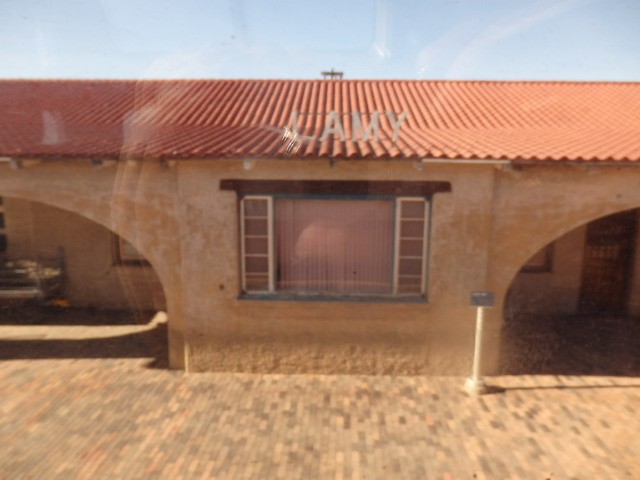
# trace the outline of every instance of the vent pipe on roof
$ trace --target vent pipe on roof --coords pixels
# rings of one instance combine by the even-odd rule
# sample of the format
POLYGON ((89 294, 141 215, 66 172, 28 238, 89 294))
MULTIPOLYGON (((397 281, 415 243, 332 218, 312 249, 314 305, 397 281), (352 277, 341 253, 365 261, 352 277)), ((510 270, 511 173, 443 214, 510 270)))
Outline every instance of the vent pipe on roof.
POLYGON ((321 74, 323 77, 323 79, 342 79, 343 77, 344 72, 339 71, 335 71, 333 68, 329 71, 322 71, 321 74))

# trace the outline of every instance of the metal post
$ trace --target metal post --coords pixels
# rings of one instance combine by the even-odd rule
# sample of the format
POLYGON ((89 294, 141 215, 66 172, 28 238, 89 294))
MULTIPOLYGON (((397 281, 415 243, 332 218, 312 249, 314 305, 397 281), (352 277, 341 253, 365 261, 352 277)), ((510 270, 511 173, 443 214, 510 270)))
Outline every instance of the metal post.
POLYGON ((487 386, 480 375, 480 370, 482 358, 482 338, 485 306, 478 306, 476 320, 475 344, 472 375, 465 381, 465 390, 471 395, 480 395, 487 392, 487 386))

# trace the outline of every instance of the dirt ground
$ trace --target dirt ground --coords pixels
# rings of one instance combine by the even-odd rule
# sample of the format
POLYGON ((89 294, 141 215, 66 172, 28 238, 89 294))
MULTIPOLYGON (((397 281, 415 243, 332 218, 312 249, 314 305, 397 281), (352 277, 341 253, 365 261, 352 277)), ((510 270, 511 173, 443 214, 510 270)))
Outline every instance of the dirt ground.
POLYGON ((604 375, 629 376, 640 376, 640 318, 616 316, 530 316, 522 315, 505 324, 501 357, 501 374, 604 375))
POLYGON ((149 359, 148 366, 162 368, 167 367, 167 334, 166 315, 143 311, 101 310, 89 308, 64 308, 14 303, 10 304, 5 303, 0 306, 0 360, 20 359, 77 358, 139 358, 149 359))
MULTIPOLYGON (((72 358, 149 358, 148 366, 163 368, 167 366, 167 333, 166 316, 156 316, 157 312, 126 310, 103 310, 88 308, 66 308, 7 302, 0 304, 0 360, 15 359, 72 358)), ((640 318, 612 316, 532 316, 520 315, 504 325, 499 375, 585 375, 640 376, 640 318)))

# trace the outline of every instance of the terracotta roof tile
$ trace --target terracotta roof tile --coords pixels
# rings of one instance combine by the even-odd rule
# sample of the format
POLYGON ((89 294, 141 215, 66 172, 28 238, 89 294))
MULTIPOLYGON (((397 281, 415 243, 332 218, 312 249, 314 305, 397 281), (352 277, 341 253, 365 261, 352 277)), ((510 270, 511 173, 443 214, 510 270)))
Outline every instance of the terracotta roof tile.
POLYGON ((105 157, 138 156, 164 158, 322 157, 331 158, 420 158, 509 159, 517 161, 640 161, 640 83, 364 80, 163 80, 153 81, 63 80, 0 80, 0 155, 16 157, 105 157), (360 112, 365 130, 377 111, 380 124, 379 139, 355 137, 352 112, 360 112), (294 113, 298 112, 298 132, 282 140, 294 113), (405 111, 407 115, 394 141, 393 122, 405 111), (335 111, 335 131, 320 139, 335 111), (344 139, 338 133, 341 126, 344 139))

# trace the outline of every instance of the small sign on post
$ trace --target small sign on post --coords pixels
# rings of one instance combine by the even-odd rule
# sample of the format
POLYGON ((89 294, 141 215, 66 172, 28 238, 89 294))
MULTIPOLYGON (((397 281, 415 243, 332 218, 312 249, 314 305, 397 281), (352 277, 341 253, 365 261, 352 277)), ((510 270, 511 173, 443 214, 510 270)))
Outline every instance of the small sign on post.
POLYGON ((480 375, 480 368, 482 356, 482 337, 484 317, 484 312, 485 308, 493 307, 495 302, 495 296, 493 292, 485 291, 473 291, 471 294, 471 300, 470 305, 477 308, 474 356, 472 374, 465 382, 465 388, 468 393, 472 395, 480 395, 487 392, 487 386, 480 375))
POLYGON ((480 307, 494 307, 495 296, 493 292, 483 291, 472 291, 471 294, 471 306, 480 307))

